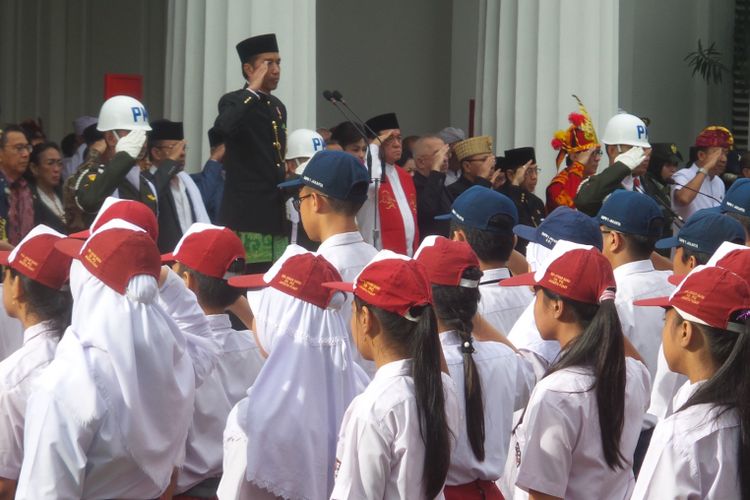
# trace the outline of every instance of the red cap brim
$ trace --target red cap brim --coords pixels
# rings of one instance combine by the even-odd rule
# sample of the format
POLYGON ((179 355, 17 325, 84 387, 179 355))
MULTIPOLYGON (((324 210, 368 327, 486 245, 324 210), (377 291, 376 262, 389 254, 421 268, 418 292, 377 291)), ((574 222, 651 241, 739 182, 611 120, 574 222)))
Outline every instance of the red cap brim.
POLYGON ((353 293, 355 284, 351 282, 325 282, 321 284, 324 287, 341 291, 348 293, 353 293))
POLYGON ((634 305, 639 306, 643 306, 662 307, 667 308, 671 306, 669 301, 671 297, 665 296, 663 297, 658 297, 646 299, 637 300, 633 302, 634 305))
POLYGON ((161 262, 164 263, 175 262, 176 260, 173 253, 169 252, 171 253, 163 254, 161 256, 161 262))
POLYGON ((529 272, 501 280, 499 283, 500 286, 533 286, 537 284, 533 272, 529 272))
POLYGON ((85 230, 73 233, 68 235, 69 238, 80 239, 84 239, 84 240, 89 238, 91 233, 90 230, 87 229, 85 230))
POLYGON ((0 265, 7 266, 9 265, 9 256, 11 253, 11 251, 0 251, 0 265))
POLYGON ((676 286, 678 285, 685 279, 686 275, 677 275, 675 274, 668 277, 668 282, 676 286))
POLYGON ((228 285, 238 288, 263 288, 270 285, 263 280, 264 274, 253 274, 249 275, 235 276, 228 279, 228 285))
POLYGON ((76 259, 79 258, 81 249, 86 241, 78 239, 74 239, 70 238, 61 239, 55 243, 55 248, 64 254, 76 259))

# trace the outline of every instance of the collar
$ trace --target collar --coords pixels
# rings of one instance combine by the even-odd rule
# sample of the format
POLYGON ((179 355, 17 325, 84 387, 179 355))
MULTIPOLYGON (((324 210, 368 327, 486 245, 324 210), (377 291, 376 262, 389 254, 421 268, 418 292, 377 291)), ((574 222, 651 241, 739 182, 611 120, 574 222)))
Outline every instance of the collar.
POLYGON ((210 330, 216 330, 231 329, 232 327, 230 318, 228 314, 213 314, 211 315, 206 315, 209 324, 210 330))
POLYGON ((402 359, 400 360, 394 361, 387 363, 379 368, 376 372, 372 381, 374 382, 377 380, 391 378, 399 376, 411 375, 412 361, 411 359, 402 359))
POLYGON ((506 268, 498 268, 486 270, 483 271, 483 274, 480 280, 480 286, 487 284, 496 284, 505 279, 509 278, 511 275, 509 270, 506 266, 506 268))
POLYGON ((351 232, 339 233, 331 236, 324 241, 319 245, 318 252, 319 253, 324 250, 336 246, 350 245, 356 243, 365 242, 360 232, 356 231, 351 232))
POLYGON ((23 333, 23 343, 24 345, 32 340, 37 337, 47 334, 58 334, 57 330, 52 326, 52 321, 43 321, 26 329, 23 333))
POLYGON ((651 260, 646 259, 627 263, 619 266, 613 270, 614 277, 616 282, 626 276, 656 271, 651 260))
POLYGON ((454 330, 447 330, 439 333, 440 341, 447 346, 457 345, 461 345, 462 343, 461 339, 458 333, 454 330))

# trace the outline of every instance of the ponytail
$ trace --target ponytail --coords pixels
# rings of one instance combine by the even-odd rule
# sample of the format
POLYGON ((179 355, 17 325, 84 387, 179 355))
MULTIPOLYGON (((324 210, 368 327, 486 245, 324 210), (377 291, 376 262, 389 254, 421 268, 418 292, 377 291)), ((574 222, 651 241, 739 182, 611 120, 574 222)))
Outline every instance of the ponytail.
MULTIPOLYGON (((458 333, 461 339, 462 347, 464 375, 464 393, 466 413, 466 429, 470 445, 477 460, 484 461, 485 424, 482 388, 477 368, 472 355, 474 351, 472 333, 473 327, 472 318, 476 315, 479 298, 479 288, 456 287, 433 285, 433 298, 437 317, 447 326, 458 333)), ((463 273, 462 277, 469 280, 479 280, 481 273, 478 268, 469 268, 463 273)))
MULTIPOLYGON (((717 419, 726 411, 736 409, 740 422, 740 439, 738 457, 738 468, 741 496, 742 500, 750 500, 750 362, 750 325, 736 312, 731 321, 745 323, 743 333, 711 327, 694 322, 690 323, 702 333, 707 342, 712 357, 719 367, 712 377, 702 384, 681 408, 677 412, 699 404, 709 404, 715 407, 720 407, 717 419)), ((675 321, 679 323, 685 320, 675 311, 675 321)))
POLYGON ((542 288, 545 296, 553 300, 562 300, 571 310, 585 330, 566 346, 559 359, 548 370, 545 376, 568 367, 579 366, 589 367, 593 370, 594 382, 588 390, 595 390, 599 417, 600 430, 604 456, 607 464, 612 470, 624 467, 626 460, 620 450, 620 443, 624 422, 624 414, 626 375, 624 348, 624 339, 614 300, 607 298, 597 305, 579 302, 562 297, 542 288))
POLYGON ((413 307, 408 314, 413 318, 417 318, 416 322, 401 316, 370 305, 355 296, 355 305, 359 310, 365 304, 378 320, 384 333, 395 348, 412 359, 412 372, 421 438, 425 446, 425 453, 422 477, 427 499, 432 499, 440 493, 444 485, 450 463, 450 450, 449 433, 445 409, 445 400, 441 366, 441 356, 442 350, 438 335, 435 315, 431 306, 413 307))

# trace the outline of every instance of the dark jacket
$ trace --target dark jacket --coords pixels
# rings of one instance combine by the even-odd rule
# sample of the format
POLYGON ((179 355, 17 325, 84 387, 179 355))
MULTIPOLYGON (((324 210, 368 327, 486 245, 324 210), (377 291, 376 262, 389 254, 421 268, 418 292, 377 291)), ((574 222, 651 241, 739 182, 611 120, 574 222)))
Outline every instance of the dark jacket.
POLYGON ((224 166, 226 175, 224 191, 219 220, 223 224, 237 231, 279 235, 284 235, 284 209, 283 198, 277 186, 284 178, 284 158, 286 147, 286 110, 282 102, 273 96, 241 89, 224 95, 218 103, 219 115, 215 122, 215 127, 225 138, 224 166))
MULTIPOLYGON (((540 198, 522 187, 513 185, 508 181, 497 190, 501 193, 509 197, 514 203, 518 211, 519 224, 535 227, 539 226, 546 215, 545 204, 540 198)), ((528 241, 519 237, 515 249, 524 254, 528 241)))
POLYGON ((214 160, 209 159, 205 164, 202 171, 199 173, 189 174, 200 191, 207 212, 213 224, 218 222, 220 207, 223 195, 224 187, 224 172, 222 164, 214 160))
POLYGON ((435 216, 451 213, 451 198, 445 185, 446 174, 442 172, 430 171, 427 178, 416 170, 413 177, 417 199, 417 220, 420 238, 424 240, 425 236, 434 235, 449 236, 450 221, 435 220, 435 216))
MULTIPOLYGON (((64 218, 58 217, 40 198, 38 187, 35 183, 30 183, 33 198, 34 220, 35 225, 44 224, 61 233, 66 234, 68 233, 64 218)), ((62 185, 57 189, 55 190, 55 194, 62 202, 62 185)))
POLYGON ((447 187, 448 193, 450 194, 452 201, 456 198, 466 190, 475 185, 483 186, 488 188, 492 188, 492 184, 487 180, 481 177, 477 177, 474 182, 467 179, 465 175, 463 175, 455 182, 447 187))
POLYGON ((582 182, 579 188, 575 201, 576 208, 590 216, 596 216, 603 203, 604 199, 615 190, 623 188, 622 181, 631 174, 631 169, 623 163, 617 162, 597 174, 589 177, 582 182))
MULTIPOLYGON (((183 234, 176 208, 174 197, 170 188, 170 180, 181 170, 181 166, 176 162, 172 160, 165 160, 148 176, 156 188, 158 199, 158 217, 159 233, 157 244, 161 253, 168 253, 173 251, 183 234)), ((196 220, 193 202, 190 198, 190 194, 188 192, 188 199, 190 200, 192 220, 196 220)))

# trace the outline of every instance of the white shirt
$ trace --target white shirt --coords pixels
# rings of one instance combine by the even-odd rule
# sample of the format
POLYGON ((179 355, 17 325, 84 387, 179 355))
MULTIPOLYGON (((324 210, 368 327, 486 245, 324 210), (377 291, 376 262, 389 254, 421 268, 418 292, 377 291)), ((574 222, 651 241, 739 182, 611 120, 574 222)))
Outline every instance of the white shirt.
POLYGON ((632 304, 634 300, 665 296, 669 296, 675 288, 667 281, 672 272, 655 270, 650 260, 642 260, 621 265, 613 270, 617 288, 615 302, 624 335, 629 339, 644 360, 652 379, 656 373, 658 352, 661 344, 661 335, 665 315, 663 308, 636 306, 632 304))
MULTIPOLYGON (((378 252, 371 244, 367 243, 359 232, 349 232, 332 235, 321 243, 318 249, 318 254, 322 256, 337 269, 344 282, 353 282, 362 270, 378 252)), ((376 370, 374 362, 364 359, 352 342, 352 357, 371 378, 376 370)), ((347 294, 346 302, 340 310, 348 330, 350 329, 352 294, 347 294)))
POLYGON ((179 472, 176 493, 184 492, 207 478, 220 476, 222 471, 222 438, 228 414, 236 403, 245 397, 247 390, 253 383, 263 364, 264 359, 261 354, 251 332, 232 330, 229 316, 225 314, 207 316, 215 338, 219 340, 221 350, 214 369, 195 393, 195 411, 191 428, 188 434, 185 462, 179 472))
POLYGON ((445 172, 446 175, 444 184, 446 187, 456 182, 461 176, 460 170, 454 171, 448 168, 445 172))
MULTIPOLYGON (((677 412, 657 424, 644 460, 632 499, 740 499, 738 456, 740 438, 740 421, 736 410, 732 409, 720 415, 722 408, 713 408, 711 404, 699 404, 677 412)), ((679 391, 685 401, 700 386, 700 382, 692 385, 688 383, 679 391)))
MULTIPOLYGON (((686 221, 692 214, 701 209, 719 206, 725 195, 725 187, 723 182, 719 176, 710 176, 706 175, 693 201, 687 205, 680 205, 676 203, 674 193, 683 187, 674 183, 672 187, 672 209, 686 221)), ((694 163, 689 167, 678 170, 672 177, 675 182, 684 185, 688 184, 698 173, 698 166, 694 163)))
POLYGON ((516 430, 510 453, 517 455, 509 460, 506 472, 516 473, 516 486, 522 490, 516 497, 523 498, 530 489, 565 499, 628 499, 635 483, 632 468, 632 460, 648 401, 650 388, 648 371, 641 362, 626 357, 626 381, 623 429, 620 442, 620 452, 625 457, 624 468, 613 470, 608 467, 603 454, 596 392, 589 389, 594 380, 590 370, 580 367, 571 367, 555 372, 538 382, 531 396, 523 421, 516 430))
POLYGON ((508 338, 517 349, 532 354, 527 358, 533 365, 537 379, 541 379, 544 375, 547 369, 556 359, 560 352, 560 346, 558 341, 554 340, 544 340, 539 332, 535 322, 534 312, 534 308, 536 300, 533 297, 531 303, 528 305, 507 335, 508 338))
MULTIPOLYGON (((22 346, 24 336, 23 327, 19 320, 9 317, 4 307, 0 307, 0 360, 4 360, 22 346)), ((4 285, 0 284, 0 296, 2 296, 3 286, 4 285)))
MULTIPOLYGON (((367 389, 353 400, 344 416, 337 446, 337 467, 335 483, 331 499, 408 499, 425 498, 425 493, 421 479, 423 475, 425 448, 420 434, 413 380, 410 374, 412 360, 399 360, 380 367, 367 389)), ((455 387, 450 377, 443 373, 446 417, 451 435, 456 436, 460 419, 457 403, 455 387)), ((442 491, 437 498, 443 499, 442 491)))
POLYGON ((27 402, 30 395, 33 384, 42 371, 53 359, 61 332, 54 329, 51 322, 45 321, 28 328, 23 334, 23 346, 0 363, 0 477, 8 479, 17 480, 19 476, 23 459, 23 436, 27 402))
POLYGON ((484 444, 485 458, 481 463, 475 456, 468 438, 466 422, 464 368, 461 338, 455 331, 439 333, 441 343, 451 377, 456 386, 457 400, 460 413, 464 420, 459 431, 456 448, 451 455, 451 462, 446 481, 447 485, 462 485, 479 479, 494 481, 501 476, 506 460, 512 425, 513 412, 524 407, 527 402, 535 381, 532 367, 526 360, 504 344, 489 341, 485 342, 473 341, 475 352, 471 355, 476 366, 484 404, 485 439, 484 444))
POLYGON ((478 306, 478 312, 485 320, 502 333, 507 335, 520 317, 524 310, 533 300, 534 296, 528 287, 502 287, 497 283, 511 276, 508 268, 497 268, 483 271, 483 275, 480 281, 480 300, 478 306))
MULTIPOLYGON (((392 188, 404 226, 407 255, 412 257, 414 240, 416 235, 416 222, 407 199, 395 166, 387 164, 385 170, 386 177, 392 188)), ((379 229, 381 229, 380 238, 377 245, 378 249, 382 249, 382 230, 379 211, 377 209, 378 194, 375 186, 381 186, 379 182, 373 182, 369 185, 367 198, 357 215, 357 220, 360 232, 367 243, 373 244, 372 234, 375 217, 377 216, 379 229)), ((379 158, 379 149, 377 145, 371 143, 370 147, 373 159, 372 168, 372 178, 379 180, 382 172, 382 163, 379 158)))
POLYGON ((674 405, 674 400, 679 390, 687 381, 687 377, 681 374, 676 373, 670 370, 663 352, 663 347, 661 343, 658 353, 657 368, 653 380, 651 398, 651 403, 648 412, 649 415, 653 415, 658 419, 664 419, 673 413, 676 408, 674 405))
POLYGON ((186 191, 186 188, 179 176, 175 175, 169 182, 169 187, 174 201, 176 214, 177 216, 181 232, 185 232, 192 224, 194 222, 192 214, 190 200, 186 191))

